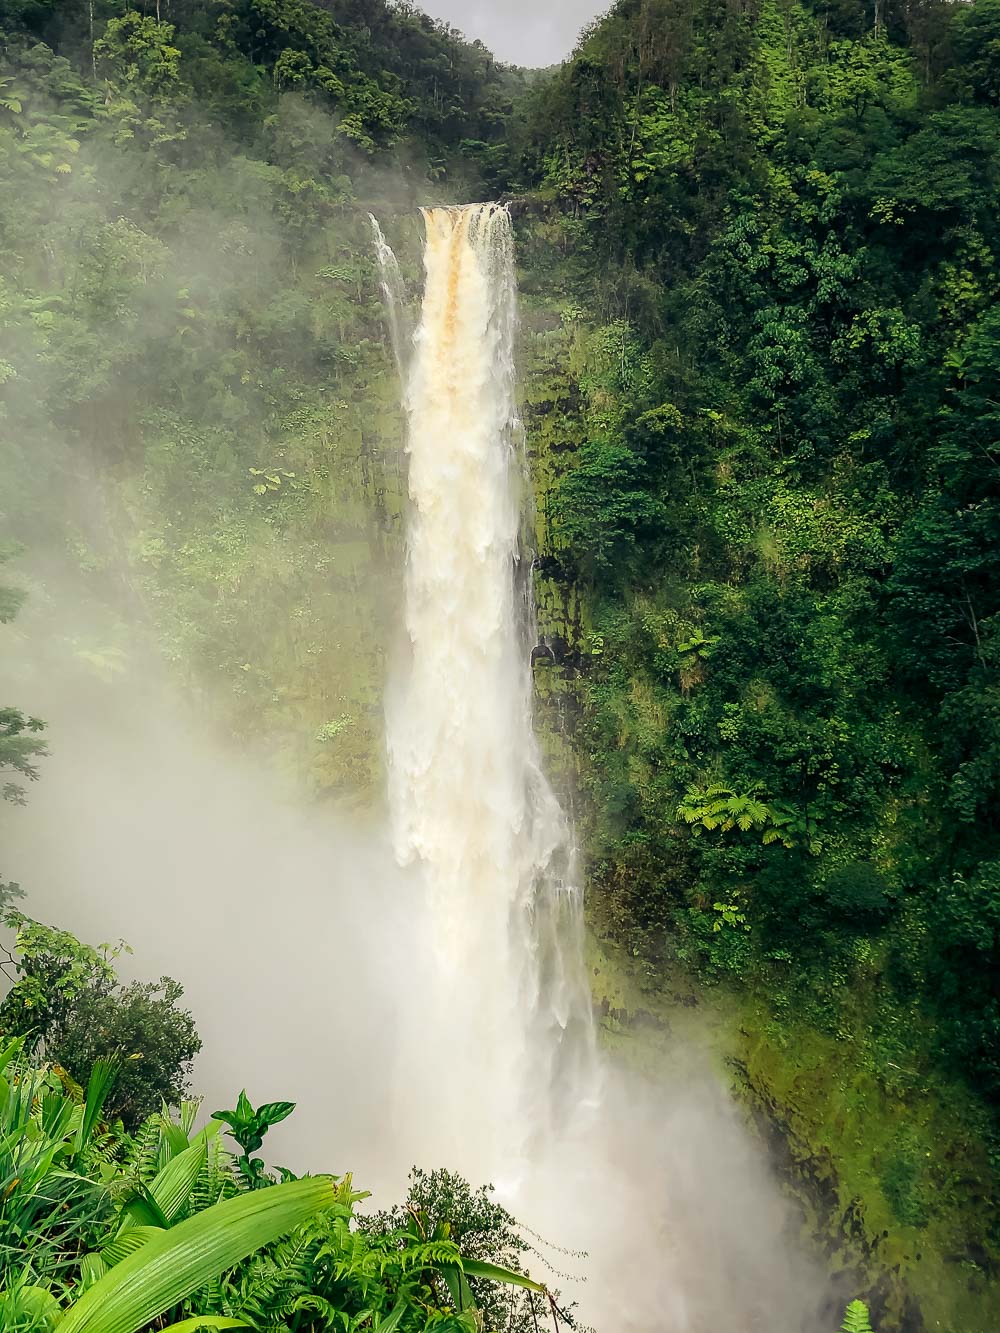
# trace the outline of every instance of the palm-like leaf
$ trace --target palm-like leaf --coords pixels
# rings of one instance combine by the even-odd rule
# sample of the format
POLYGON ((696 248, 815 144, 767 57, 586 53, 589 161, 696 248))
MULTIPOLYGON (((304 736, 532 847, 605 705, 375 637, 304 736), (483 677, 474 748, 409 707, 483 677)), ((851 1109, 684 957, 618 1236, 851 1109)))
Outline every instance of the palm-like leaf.
MULTIPOLYGON (((207 1148, 210 1130, 197 1135, 193 1143, 172 1157, 159 1172, 149 1187, 149 1193, 169 1223, 173 1220, 187 1203, 207 1160, 207 1148)), ((211 1126, 212 1131, 218 1132, 220 1126, 211 1126)))
POLYGON ((89 1144, 105 1103, 121 1067, 119 1061, 108 1059, 96 1059, 88 1082, 83 1109, 74 1144, 75 1153, 79 1155, 89 1144))
POLYGON ((225 1200, 148 1240, 142 1248, 115 1266, 79 1299, 58 1325, 59 1333, 133 1333, 259 1248, 280 1238, 335 1201, 333 1183, 320 1177, 292 1182, 225 1200))

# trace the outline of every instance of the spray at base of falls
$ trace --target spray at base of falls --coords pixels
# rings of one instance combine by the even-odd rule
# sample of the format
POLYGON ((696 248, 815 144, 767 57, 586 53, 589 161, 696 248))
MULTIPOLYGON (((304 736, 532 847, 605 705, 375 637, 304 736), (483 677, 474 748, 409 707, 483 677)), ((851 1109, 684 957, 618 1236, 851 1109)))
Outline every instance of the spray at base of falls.
POLYGON ((602 1333, 713 1333, 767 1325, 787 1333, 804 1328, 813 1303, 799 1265, 780 1248, 786 1213, 728 1103, 713 1080, 653 1091, 598 1057, 583 949, 583 916, 571 828, 543 772, 532 722, 530 651, 536 639, 530 570, 521 546, 523 455, 515 382, 516 282, 510 217, 499 204, 425 209, 424 294, 412 350, 402 345, 402 281, 392 252, 372 218, 408 421, 410 515, 405 580, 405 650, 386 708, 391 809, 397 858, 418 873, 426 896, 432 956, 428 989, 398 1021, 405 1064, 398 1083, 396 1124, 413 1161, 460 1170, 475 1184, 492 1181, 514 1214, 558 1245, 588 1251, 584 1274, 553 1280, 602 1333))

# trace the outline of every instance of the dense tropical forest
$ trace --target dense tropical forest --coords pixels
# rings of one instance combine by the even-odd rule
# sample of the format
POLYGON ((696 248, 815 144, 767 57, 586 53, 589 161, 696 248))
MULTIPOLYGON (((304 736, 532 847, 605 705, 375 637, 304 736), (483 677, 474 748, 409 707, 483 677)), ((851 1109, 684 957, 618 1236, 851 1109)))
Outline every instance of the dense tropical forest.
MULTIPOLYGON (((553 71, 514 70, 407 3, 359 0, 0 0, 0 411, 1 635, 16 650, 23 629, 121 693, 153 653, 198 708, 206 734, 250 749, 303 801, 360 817, 383 800, 383 691, 399 596, 405 485, 403 426, 367 213, 392 228, 406 278, 419 274, 419 204, 504 198, 514 218, 521 286, 519 346, 541 642, 533 659, 541 738, 584 845, 593 994, 605 1043, 628 1060, 655 1063, 668 1030, 692 1012, 799 1211, 802 1234, 881 1330, 988 1333, 1000 1308, 1000 0, 621 0, 553 71)), ((239 1104, 199 1129, 188 1082, 200 1041, 177 982, 118 980, 115 955, 45 922, 45 883, 4 887, 7 989, 0 1011, 0 1323, 11 1330, 242 1327, 310 1329, 528 1328, 561 1308, 524 1274, 531 1253, 501 1206, 430 1162, 396 1211, 357 1216, 351 1177, 294 1179, 254 1155, 291 1103, 239 1104)), ((0 719, 4 835, 59 752, 58 724, 31 715, 32 663, 11 652, 0 719)), ((863 1330, 869 1316, 857 1301, 843 1327, 863 1330)))

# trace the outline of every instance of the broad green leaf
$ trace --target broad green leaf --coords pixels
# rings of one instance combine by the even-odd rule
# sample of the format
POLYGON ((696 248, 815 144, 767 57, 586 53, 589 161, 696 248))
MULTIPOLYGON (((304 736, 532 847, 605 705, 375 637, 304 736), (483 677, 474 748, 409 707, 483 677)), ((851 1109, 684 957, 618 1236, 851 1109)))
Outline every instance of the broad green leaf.
POLYGON ((170 1118, 168 1113, 164 1112, 161 1116, 163 1137, 170 1151, 171 1157, 177 1156, 189 1147, 190 1143, 187 1135, 182 1127, 174 1123, 170 1118))
POLYGON ((295 1109, 296 1103, 287 1101, 279 1101, 261 1105, 256 1112, 256 1118, 260 1124, 270 1127, 275 1125, 289 1116, 295 1109))
POLYGON ((135 1225, 166 1229, 169 1227, 169 1220, 156 1200, 145 1185, 139 1184, 137 1193, 124 1207, 122 1211, 124 1216, 123 1227, 135 1225))
POLYGON ((449 1292, 453 1306, 459 1311, 474 1310, 476 1306, 475 1300, 465 1275, 461 1269, 454 1265, 441 1265, 439 1270, 444 1280, 449 1292))
POLYGON ((58 1302, 53 1294, 46 1288, 28 1283, 0 1292, 0 1328, 25 1327, 25 1321, 31 1320, 30 1327, 41 1333, 46 1333, 56 1327, 60 1311, 58 1302))
POLYGON ((309 1178, 265 1189, 220 1202, 150 1239, 141 1249, 118 1264, 78 1300, 60 1323, 59 1333, 136 1333, 159 1315, 256 1250, 280 1238, 335 1201, 333 1187, 329 1179, 309 1178))
POLYGON ((462 1267, 465 1275, 518 1286, 544 1294, 547 1288, 525 1275, 504 1267, 486 1262, 463 1258, 462 1267))
POLYGON ((200 1135, 193 1144, 176 1155, 162 1168, 148 1188, 168 1223, 172 1220, 188 1200, 207 1159, 207 1139, 200 1135))
POLYGON ((152 1238, 162 1233, 163 1228, 156 1226, 135 1226, 123 1231, 100 1250, 100 1256, 108 1267, 114 1266, 138 1251, 152 1238))

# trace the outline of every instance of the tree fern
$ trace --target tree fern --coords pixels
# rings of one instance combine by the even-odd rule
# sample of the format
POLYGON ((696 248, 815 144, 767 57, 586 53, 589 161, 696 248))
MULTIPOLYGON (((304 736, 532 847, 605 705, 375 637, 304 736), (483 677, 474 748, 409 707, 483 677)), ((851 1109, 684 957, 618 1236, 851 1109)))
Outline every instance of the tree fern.
POLYGON ((853 1300, 847 1307, 841 1327, 841 1333, 874 1333, 870 1321, 870 1316, 868 1308, 865 1303, 860 1300, 853 1300))
POLYGON ((767 822, 769 814, 768 807, 750 792, 742 795, 721 784, 713 784, 703 790, 690 785, 676 811, 677 816, 693 826, 693 831, 697 836, 703 829, 729 831, 735 828, 745 832, 754 827, 760 827, 767 822))
POLYGON ((311 1229, 306 1226, 289 1238, 252 1257, 236 1274, 224 1280, 219 1291, 219 1305, 201 1307, 216 1310, 220 1313, 246 1315, 268 1326, 287 1319, 298 1309, 304 1308, 301 1302, 310 1295, 314 1280, 313 1265, 315 1242, 311 1229))
POLYGON ((432 1240, 419 1244, 410 1243, 404 1250, 391 1252, 383 1256, 381 1267, 383 1274, 395 1265, 403 1272, 415 1269, 435 1268, 444 1265, 454 1265, 461 1260, 458 1248, 454 1242, 446 1240, 432 1240))

